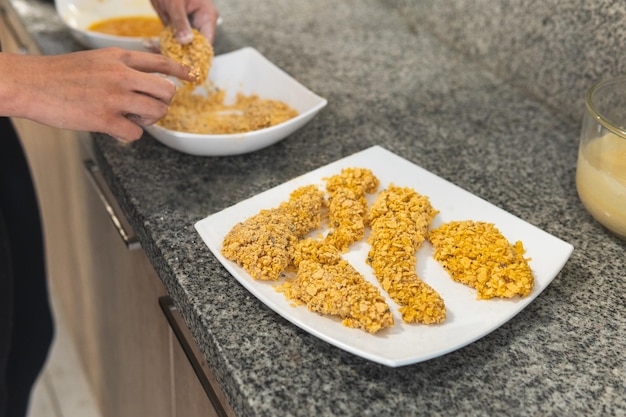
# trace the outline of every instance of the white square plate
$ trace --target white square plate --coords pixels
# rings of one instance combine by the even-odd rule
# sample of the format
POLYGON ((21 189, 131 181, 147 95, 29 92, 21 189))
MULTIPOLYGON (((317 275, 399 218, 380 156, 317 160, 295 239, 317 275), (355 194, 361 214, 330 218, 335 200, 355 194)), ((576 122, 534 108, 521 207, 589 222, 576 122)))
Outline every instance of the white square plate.
MULTIPOLYGON (((208 79, 217 87, 226 92, 225 102, 229 103, 235 100, 237 93, 242 93, 246 95, 257 94, 260 98, 279 100, 284 102, 299 112, 298 116, 277 125, 254 131, 236 134, 196 134, 174 131, 155 125, 145 128, 148 132, 165 145, 185 153, 202 156, 217 156, 241 154, 255 151, 271 145, 283 139, 305 125, 327 104, 327 100, 315 94, 272 63, 252 47, 248 47, 214 57, 208 79)), ((200 94, 206 93, 201 86, 195 91, 200 94)))
MULTIPOLYGON (((390 367, 409 365, 443 355, 467 345, 493 331, 513 317, 536 298, 549 284, 559 272, 573 251, 573 246, 557 238, 377 145, 301 176, 210 216, 196 223, 195 227, 211 251, 237 280, 263 303, 297 326, 329 343, 354 354, 390 367), (221 255, 220 251, 224 237, 236 223, 243 221, 263 209, 272 208, 287 200, 291 192, 302 185, 317 184, 324 190, 324 178, 337 174, 345 167, 369 168, 381 181, 380 192, 390 184, 411 187, 420 193, 429 197, 432 205, 440 211, 433 223, 433 227, 454 220, 479 220, 494 223, 510 242, 522 240, 535 276, 535 288, 527 298, 478 300, 474 289, 453 281, 443 269, 432 257, 433 247, 426 241, 419 250, 416 269, 419 276, 442 295, 447 309, 447 321, 438 325, 417 325, 403 323, 396 304, 381 290, 388 302, 394 315, 395 326, 373 334, 343 326, 338 319, 309 312, 305 306, 295 307, 275 290, 276 283, 257 281, 251 278, 247 272, 221 255)), ((371 282, 379 285, 365 259, 370 246, 363 241, 354 244, 345 258, 371 282)))

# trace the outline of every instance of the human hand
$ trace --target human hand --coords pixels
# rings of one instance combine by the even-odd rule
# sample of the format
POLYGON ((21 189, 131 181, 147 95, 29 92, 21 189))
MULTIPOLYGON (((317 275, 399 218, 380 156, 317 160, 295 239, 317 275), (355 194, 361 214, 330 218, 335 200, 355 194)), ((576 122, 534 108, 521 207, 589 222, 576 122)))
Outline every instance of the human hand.
POLYGON ((0 53, 0 115, 28 118, 58 128, 106 133, 124 142, 128 142, 141 138, 143 127, 153 124, 165 115, 176 89, 174 83, 157 73, 191 81, 187 68, 164 56, 146 52, 129 51, 117 48, 107 48, 50 56, 27 56, 5 53, 0 53))
POLYGON ((192 26, 197 29, 208 39, 209 43, 213 43, 216 25, 218 17, 218 11, 211 0, 151 0, 153 7, 165 25, 171 24, 174 30, 178 42, 182 44, 187 44, 193 39, 193 35, 191 31, 192 26))

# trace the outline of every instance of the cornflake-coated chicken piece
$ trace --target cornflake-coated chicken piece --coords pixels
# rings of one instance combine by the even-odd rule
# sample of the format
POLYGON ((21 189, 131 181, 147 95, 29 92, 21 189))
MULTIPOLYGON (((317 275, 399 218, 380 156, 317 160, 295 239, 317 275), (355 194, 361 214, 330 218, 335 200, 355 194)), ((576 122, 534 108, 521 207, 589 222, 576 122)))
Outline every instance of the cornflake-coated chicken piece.
POLYGON ((394 322, 390 309, 377 287, 368 282, 363 276, 346 261, 342 259, 339 252, 332 246, 326 245, 321 242, 308 239, 304 256, 298 261, 298 268, 295 280, 287 280, 276 289, 283 292, 286 298, 298 304, 305 304, 309 310, 324 315, 339 316, 342 320, 342 324, 348 327, 359 328, 373 334, 387 327, 393 326, 394 322), (321 250, 316 256, 315 247, 321 250))
POLYGON ((470 286, 477 289, 477 299, 489 299, 494 297, 509 298, 519 295, 523 298, 532 292, 534 285, 534 277, 527 258, 524 257, 525 250, 521 241, 517 241, 513 246, 493 224, 468 220, 447 223, 430 232, 428 238, 435 248, 434 257, 446 270, 454 280, 470 286))
POLYGON ((361 168, 345 168, 337 175, 331 177, 326 180, 327 184, 326 188, 329 195, 329 232, 326 237, 327 243, 335 246, 339 251, 344 252, 348 250, 349 245, 363 238, 365 228, 367 224, 367 202, 364 195, 376 192, 380 182, 369 169, 361 168))
POLYGON ((369 217, 372 231, 368 241, 371 245, 367 260, 372 267, 377 278, 390 297, 401 306, 399 310, 405 322, 431 324, 444 322, 446 316, 446 310, 443 299, 434 289, 420 279, 415 270, 417 260, 415 253, 425 239, 432 220, 438 212, 431 205, 428 198, 419 194, 410 188, 397 187, 392 184, 378 196, 371 209, 369 217))
POLYGON ((208 76, 211 67, 214 54, 213 47, 206 38, 196 29, 192 29, 193 37, 192 41, 187 44, 181 44, 176 40, 172 26, 168 24, 162 31, 160 37, 160 49, 162 54, 190 68, 190 73, 195 79, 189 84, 194 85, 199 85, 204 84, 208 76))
POLYGON ((254 279, 263 280, 279 280, 281 275, 293 261, 294 248, 300 238, 320 226, 322 208, 325 203, 324 194, 315 185, 300 187, 291 193, 289 201, 281 203, 279 207, 272 209, 264 210, 233 227, 225 237, 222 246, 222 254, 228 259, 235 262, 245 269, 254 279))
POLYGON ((367 203, 364 197, 366 192, 374 192, 378 186, 378 181, 368 169, 349 168, 327 180, 327 191, 331 194, 329 207, 332 232, 324 239, 305 238, 299 241, 294 249, 293 264, 297 271, 296 278, 279 286, 277 290, 283 292, 286 298, 297 304, 305 304, 309 310, 320 314, 341 317, 343 325, 375 333, 394 324, 393 316, 385 299, 377 288, 368 281, 346 261, 342 259, 341 252, 347 250, 348 245, 363 237, 366 220, 367 203))
POLYGON ((295 247, 293 259, 293 264, 296 269, 298 268, 300 263, 305 260, 314 261, 320 263, 333 265, 339 263, 342 259, 341 253, 339 251, 335 246, 330 244, 325 240, 317 240, 313 238, 304 238, 297 243, 295 247))

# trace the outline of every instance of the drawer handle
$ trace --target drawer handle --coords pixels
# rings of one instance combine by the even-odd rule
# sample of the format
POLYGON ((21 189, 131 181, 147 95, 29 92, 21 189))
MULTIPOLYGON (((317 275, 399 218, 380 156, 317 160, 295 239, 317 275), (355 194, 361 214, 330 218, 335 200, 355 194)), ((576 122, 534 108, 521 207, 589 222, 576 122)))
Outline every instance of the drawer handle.
POLYGON ((218 417, 230 417, 232 413, 227 412, 224 406, 220 400, 211 383, 210 378, 203 369, 202 362, 197 356, 192 347, 193 341, 188 340, 182 328, 184 324, 177 322, 183 318, 177 319, 180 314, 169 296, 163 296, 159 298, 160 306, 169 324, 192 367, 202 386, 209 400, 213 405, 218 417))
POLYGON ((116 230, 117 230, 122 240, 128 249, 132 250, 140 248, 141 246, 133 231, 127 223, 122 221, 123 217, 117 213, 112 202, 108 197, 111 193, 108 188, 98 166, 94 161, 86 160, 84 164, 87 175, 95 190, 116 230))

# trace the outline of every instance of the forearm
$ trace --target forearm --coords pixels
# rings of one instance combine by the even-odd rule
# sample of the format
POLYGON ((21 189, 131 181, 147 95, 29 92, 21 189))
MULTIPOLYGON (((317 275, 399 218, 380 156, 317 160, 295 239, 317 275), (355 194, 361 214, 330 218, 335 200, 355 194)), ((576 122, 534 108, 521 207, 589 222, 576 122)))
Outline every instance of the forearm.
POLYGON ((21 117, 59 128, 107 133, 123 141, 137 140, 141 135, 143 127, 154 123, 166 114, 169 103, 175 92, 175 85, 155 72, 189 80, 188 69, 172 60, 160 55, 143 52, 128 51, 117 48, 105 48, 59 55, 41 56, 0 53, 0 116, 21 117))
POLYGON ((0 51, 0 116, 15 117, 27 117, 27 104, 29 100, 29 85, 25 80, 28 76, 27 69, 30 57, 26 56, 8 53, 0 51))

